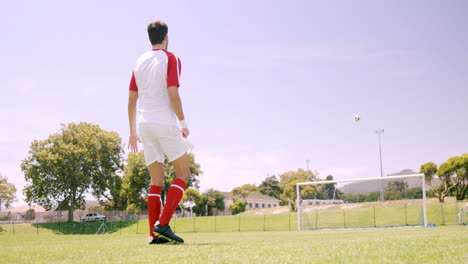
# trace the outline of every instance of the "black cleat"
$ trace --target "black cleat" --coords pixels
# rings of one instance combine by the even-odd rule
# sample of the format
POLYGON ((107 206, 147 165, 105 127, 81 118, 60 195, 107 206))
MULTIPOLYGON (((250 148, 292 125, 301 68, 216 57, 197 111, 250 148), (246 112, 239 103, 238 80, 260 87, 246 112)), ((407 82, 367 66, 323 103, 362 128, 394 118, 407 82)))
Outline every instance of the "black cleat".
POLYGON ((149 244, 163 244, 171 242, 167 239, 163 237, 158 237, 156 238, 150 237, 149 242, 149 244))
POLYGON ((173 242, 178 243, 184 243, 184 240, 178 236, 174 234, 169 225, 165 225, 165 226, 158 224, 154 226, 153 231, 157 233, 163 237, 173 242))

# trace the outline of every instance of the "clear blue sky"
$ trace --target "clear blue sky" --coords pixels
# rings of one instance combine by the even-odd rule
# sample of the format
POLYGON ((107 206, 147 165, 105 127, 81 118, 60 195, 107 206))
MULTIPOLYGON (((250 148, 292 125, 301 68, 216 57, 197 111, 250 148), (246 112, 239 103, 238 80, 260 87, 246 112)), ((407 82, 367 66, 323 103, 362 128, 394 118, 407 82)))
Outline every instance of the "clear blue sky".
POLYGON ((174 52, 182 59, 182 98, 194 145, 196 158, 205 174, 201 177, 201 189, 215 188, 226 192, 244 183, 258 184, 268 174, 276 174, 306 166, 305 159, 311 159, 310 168, 318 170, 322 177, 332 173, 336 179, 379 176, 378 138, 374 131, 379 128, 385 129, 382 139, 384 170, 385 174, 407 169, 417 170, 422 163, 432 161, 440 164, 452 156, 468 152, 468 17, 468 2, 462 1, 241 1, 77 1, 3 1, 0 5, 0 23, 2 30, 0 76, 1 97, 0 114, 0 172, 17 186, 20 200, 25 182, 19 167, 33 139, 43 139, 60 128, 59 124, 83 121, 97 123, 104 129, 117 131, 126 143, 128 138, 127 104, 128 88, 132 66, 137 57, 150 48, 145 27, 149 22, 160 19, 169 24, 169 50, 174 52), (353 120, 354 114, 360 114, 363 120, 357 125, 353 120))

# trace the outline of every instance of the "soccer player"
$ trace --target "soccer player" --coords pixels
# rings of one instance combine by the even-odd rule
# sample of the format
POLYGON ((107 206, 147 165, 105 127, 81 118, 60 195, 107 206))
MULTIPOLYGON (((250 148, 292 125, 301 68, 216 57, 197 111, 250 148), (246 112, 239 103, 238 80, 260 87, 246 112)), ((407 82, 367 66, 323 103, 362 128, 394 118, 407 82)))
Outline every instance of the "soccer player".
POLYGON ((129 148, 134 152, 138 152, 138 142, 142 142, 144 151, 145 162, 149 169, 151 179, 148 197, 148 212, 150 244, 158 244, 170 242, 183 243, 183 239, 173 233, 169 225, 172 215, 180 202, 190 176, 188 152, 191 146, 186 139, 189 135, 189 130, 186 123, 179 93, 179 79, 181 71, 181 63, 179 58, 167 50, 168 44, 168 27, 163 21, 157 21, 149 24, 147 30, 152 47, 151 51, 146 52, 138 58, 134 66, 130 84, 128 110, 130 129, 129 148), (161 214, 161 202, 160 198, 164 174, 164 154, 174 167, 176 177, 169 188, 166 198, 166 203, 161 214))

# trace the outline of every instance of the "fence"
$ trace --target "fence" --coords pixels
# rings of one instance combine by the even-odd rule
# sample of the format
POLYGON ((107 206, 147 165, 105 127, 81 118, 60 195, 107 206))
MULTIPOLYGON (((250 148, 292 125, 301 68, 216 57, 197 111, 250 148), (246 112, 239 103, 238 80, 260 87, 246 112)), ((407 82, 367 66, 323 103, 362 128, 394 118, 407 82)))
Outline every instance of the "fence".
MULTIPOLYGON (((225 216, 181 217, 181 215, 175 215, 170 224, 174 231, 182 233, 195 232, 232 232, 255 231, 297 231, 297 213, 284 213, 281 214, 247 215, 225 216)), ((7 234, 36 233, 40 234, 44 233, 67 234, 95 234, 104 223, 98 222, 67 222, 67 212, 46 212, 37 214, 34 220, 24 220, 16 215, 5 213, 0 214, 0 235, 7 234)), ((100 212, 108 218, 104 225, 108 233, 119 234, 148 234, 148 222, 146 214, 130 215, 120 211, 104 211, 100 212)), ((468 218, 465 214, 468 210, 468 200, 459 202, 449 202, 428 205, 428 224, 447 225, 468 224, 468 218)), ((357 222, 367 224, 371 227, 378 226, 382 219, 381 208, 368 208, 367 219, 357 216, 363 208, 341 210, 338 214, 338 224, 330 228, 343 228, 355 227, 357 222)), ((411 210, 408 210, 409 206, 405 206, 396 209, 402 214, 394 217, 398 217, 403 225, 414 225, 411 210)), ((315 222, 311 225, 317 223, 318 229, 326 227, 332 223, 315 222)), ((312 213, 312 218, 320 216, 312 213)), ((84 215, 86 211, 77 212, 84 215)), ((335 214, 330 211, 324 213, 335 214)))

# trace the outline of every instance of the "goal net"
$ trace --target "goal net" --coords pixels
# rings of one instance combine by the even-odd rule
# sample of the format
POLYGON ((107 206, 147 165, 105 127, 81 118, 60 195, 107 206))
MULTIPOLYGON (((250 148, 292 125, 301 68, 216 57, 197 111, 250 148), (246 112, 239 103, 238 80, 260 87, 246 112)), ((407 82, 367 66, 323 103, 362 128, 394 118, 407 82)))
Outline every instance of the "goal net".
POLYGON ((403 175, 355 179, 306 182, 298 183, 296 187, 297 198, 296 202, 298 215, 298 230, 332 229, 339 228, 367 228, 413 226, 427 226, 426 205, 426 191, 424 174, 403 175))

